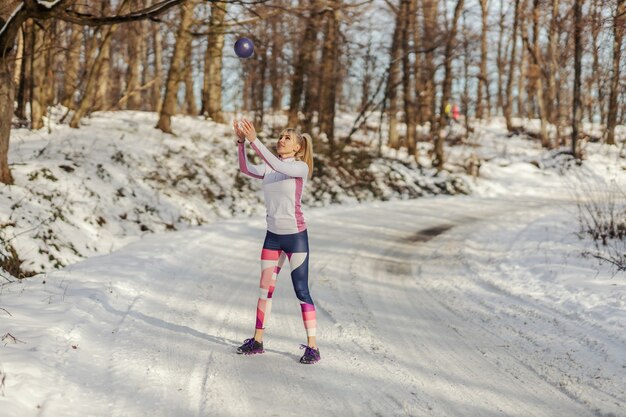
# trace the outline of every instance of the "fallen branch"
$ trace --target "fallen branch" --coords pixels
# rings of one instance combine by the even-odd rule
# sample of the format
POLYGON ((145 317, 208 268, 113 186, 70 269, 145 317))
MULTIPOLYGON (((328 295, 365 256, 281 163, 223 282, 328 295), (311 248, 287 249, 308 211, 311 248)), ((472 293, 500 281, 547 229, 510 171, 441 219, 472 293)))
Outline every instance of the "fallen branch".
POLYGON ((616 266, 618 271, 626 271, 626 262, 622 261, 618 259, 617 260, 611 257, 607 257, 596 253, 586 252, 590 255, 600 260, 608 262, 616 266))
POLYGON ((26 342, 20 340, 15 337, 9 333, 6 333, 2 338, 3 343, 6 339, 10 339, 14 344, 19 343, 26 344, 26 342))
POLYGON ((0 306, 0 310, 2 310, 6 312, 9 316, 12 316, 12 314, 7 310, 1 307, 0 306))

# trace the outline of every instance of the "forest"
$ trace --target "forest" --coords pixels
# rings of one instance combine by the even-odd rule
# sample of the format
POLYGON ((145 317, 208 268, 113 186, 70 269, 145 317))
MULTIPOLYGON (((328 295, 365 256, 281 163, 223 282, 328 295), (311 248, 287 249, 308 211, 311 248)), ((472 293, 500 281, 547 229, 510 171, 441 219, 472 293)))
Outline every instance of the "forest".
POLYGON ((261 127, 268 114, 287 114, 288 124, 312 133, 319 151, 339 153, 359 129, 367 129, 368 120, 377 119, 379 141, 394 149, 403 148, 415 156, 418 142, 433 143, 432 164, 440 170, 444 168, 447 118, 446 106, 455 103, 460 110, 466 135, 471 134, 473 122, 503 116, 511 134, 523 129, 516 119, 538 119, 539 131, 529 133, 546 148, 567 147, 575 157, 580 157, 579 141, 588 140, 616 144, 615 127, 626 122, 625 61, 623 57, 626 3, 621 0, 416 0, 347 2, 342 0, 272 1, 131 0, 93 1, 4 0, 0 8, 0 182, 13 183, 7 159, 12 127, 44 128, 45 118, 53 106, 64 106, 62 122, 79 129, 82 119, 97 111, 138 110, 159 113, 157 129, 173 134, 172 114, 197 115, 224 123, 236 111, 247 113, 261 127), (231 52, 234 41, 244 35, 255 42, 255 54, 247 60, 239 59, 231 52), (334 121, 340 112, 354 113, 351 131, 337 133, 334 121), (585 121, 601 126, 599 136, 581 130, 585 121))

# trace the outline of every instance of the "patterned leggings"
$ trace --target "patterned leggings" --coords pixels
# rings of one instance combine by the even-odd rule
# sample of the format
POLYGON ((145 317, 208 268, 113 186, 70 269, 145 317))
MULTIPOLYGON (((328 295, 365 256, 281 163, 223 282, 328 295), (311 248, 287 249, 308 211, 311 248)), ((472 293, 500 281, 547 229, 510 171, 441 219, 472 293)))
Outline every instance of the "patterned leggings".
POLYGON ((309 251, 307 230, 294 234, 280 235, 267 231, 261 255, 262 269, 260 284, 260 294, 257 305, 256 322, 256 329, 264 329, 271 311, 272 297, 276 283, 276 279, 286 259, 289 261, 293 286, 297 297, 300 301, 304 326, 308 337, 316 336, 316 310, 308 289, 308 275, 309 251))

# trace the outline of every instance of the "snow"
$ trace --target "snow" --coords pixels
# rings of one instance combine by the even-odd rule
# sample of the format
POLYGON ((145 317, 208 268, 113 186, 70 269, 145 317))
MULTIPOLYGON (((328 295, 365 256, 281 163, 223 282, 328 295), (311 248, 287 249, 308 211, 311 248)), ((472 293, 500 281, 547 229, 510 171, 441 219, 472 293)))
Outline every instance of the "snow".
MULTIPOLYGON (((597 196, 576 194, 583 186, 600 192, 611 184, 626 191, 625 161, 618 148, 588 143, 586 163, 579 167, 557 151, 544 152, 536 141, 506 136, 501 121, 479 126, 473 143, 449 149, 449 167, 472 187, 472 195, 440 195, 407 200, 389 188, 388 201, 362 202, 344 193, 343 204, 315 208, 313 199, 305 210, 311 246, 311 291, 318 310, 318 340, 323 361, 310 367, 297 363, 305 334, 287 270, 280 273, 265 338, 265 355, 239 356, 233 351, 253 330, 259 271, 258 259, 265 231, 262 205, 256 183, 236 178, 232 166, 236 160, 228 126, 176 117, 177 138, 154 131, 154 115, 131 112, 95 115, 78 131, 55 125, 53 135, 14 130, 11 156, 17 186, 2 190, 2 224, 33 216, 20 227, 46 220, 40 207, 55 208, 55 200, 68 202, 72 211, 61 211, 62 218, 45 223, 55 237, 11 240, 33 268, 52 253, 68 267, 0 286, 0 336, 6 335, 0 348, 0 407, 3 416, 223 416, 290 415, 569 416, 626 416, 626 281, 611 265, 580 254, 596 248, 579 230, 577 202, 597 196), (457 163, 473 153, 482 160, 479 179, 462 174, 457 163), (72 243, 79 254, 51 248, 72 243), (19 211, 5 208, 20 203, 19 211)), ((372 170, 379 178, 407 170, 407 155, 398 154, 396 171, 378 163, 372 170)))
POLYGON ((0 35, 1 37, 3 33, 8 26, 11 21, 23 7, 24 3, 23 2, 18 4, 5 23, 0 29, 0 35))
POLYGON ((50 9, 60 2, 62 0, 48 0, 50 1, 42 0, 36 0, 37 3, 49 9, 50 9))

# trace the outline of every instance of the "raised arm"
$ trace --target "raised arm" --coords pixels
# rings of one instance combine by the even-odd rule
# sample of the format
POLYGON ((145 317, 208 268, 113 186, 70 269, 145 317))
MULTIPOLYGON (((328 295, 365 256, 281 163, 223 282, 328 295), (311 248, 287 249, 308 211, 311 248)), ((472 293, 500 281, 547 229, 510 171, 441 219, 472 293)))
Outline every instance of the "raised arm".
POLYGON ((297 177, 306 178, 308 174, 308 165, 304 162, 300 161, 294 162, 285 162, 281 160, 265 147, 265 145, 260 140, 256 139, 250 142, 250 144, 257 154, 273 169, 278 172, 280 172, 291 177, 297 177))
POLYGON ((245 174, 253 178, 262 179, 265 174, 265 165, 256 165, 250 164, 247 158, 245 150, 245 140, 243 143, 239 142, 238 145, 238 152, 239 166, 241 171, 245 174))
POLYGON ((246 153, 245 142, 246 142, 245 135, 241 130, 237 121, 235 119, 233 122, 233 128, 235 133, 237 137, 238 149, 238 158, 240 170, 245 174, 253 178, 262 179, 265 174, 265 168, 266 168, 264 164, 258 165, 253 165, 248 162, 246 153))

